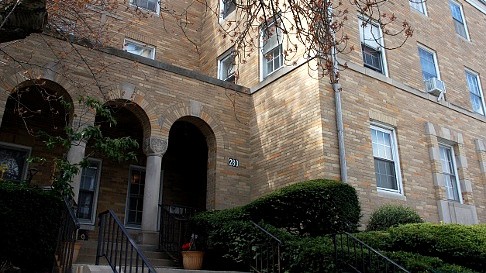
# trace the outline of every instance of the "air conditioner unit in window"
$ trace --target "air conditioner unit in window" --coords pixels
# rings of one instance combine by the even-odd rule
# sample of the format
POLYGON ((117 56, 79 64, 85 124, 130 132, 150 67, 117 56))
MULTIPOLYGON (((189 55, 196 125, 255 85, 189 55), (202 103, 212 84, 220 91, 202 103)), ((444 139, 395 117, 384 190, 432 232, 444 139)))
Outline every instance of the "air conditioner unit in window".
POLYGON ((428 93, 438 97, 438 101, 439 100, 443 99, 444 95, 445 91, 446 93, 445 83, 442 81, 436 78, 431 78, 425 81, 426 88, 426 92, 428 92, 428 93))

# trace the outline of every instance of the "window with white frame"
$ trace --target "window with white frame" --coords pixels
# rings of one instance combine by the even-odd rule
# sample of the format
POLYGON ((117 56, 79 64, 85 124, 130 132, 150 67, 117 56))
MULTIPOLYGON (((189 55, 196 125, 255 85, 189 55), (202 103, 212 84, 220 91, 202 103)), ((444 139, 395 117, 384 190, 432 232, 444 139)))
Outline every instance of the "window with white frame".
POLYGON ((126 211, 126 225, 132 227, 140 227, 142 222, 143 206, 144 193, 145 181, 145 168, 138 166, 130 166, 129 179, 127 202, 126 211))
POLYGON ((478 113, 482 115, 485 115, 485 107, 483 94, 480 81, 478 74, 468 70, 465 71, 466 75, 466 78, 472 106, 473 111, 478 113))
POLYGON ((410 6, 415 10, 425 15, 427 15, 425 3, 426 0, 409 0, 410 6))
POLYGON ((451 0, 449 3, 454 23, 456 33, 463 37, 467 39, 469 39, 466 23, 463 12, 462 5, 456 2, 451 0))
POLYGON ((221 17, 224 19, 233 12, 236 8, 235 0, 221 0, 220 4, 221 8, 221 17))
POLYGON ((235 81, 235 55, 233 50, 229 50, 221 56, 218 60, 218 79, 234 83, 235 81))
POLYGON ((0 143, 0 180, 5 180, 20 181, 25 179, 27 171, 27 160, 30 155, 31 149, 28 147, 6 143, 0 143))
POLYGON ((457 171, 454 156, 454 152, 451 146, 443 145, 445 144, 440 144, 439 146, 441 163, 444 186, 445 186, 446 194, 447 199, 455 201, 462 202, 462 199, 460 195, 460 186, 458 182, 457 171))
POLYGON ((282 51, 283 34, 278 22, 279 21, 273 21, 265 25, 261 30, 260 38, 261 48, 261 78, 264 79, 277 70, 283 66, 283 49, 282 51))
POLYGON ((387 75, 386 68, 385 52, 383 46, 384 44, 382 32, 380 26, 371 22, 360 19, 359 22, 360 36, 361 44, 364 66, 371 69, 383 74, 387 75))
POLYGON ((159 0, 130 0, 130 4, 131 4, 137 7, 157 13, 159 12, 159 0))
POLYGON ((435 52, 429 50, 422 47, 418 47, 419 54, 422 72, 423 78, 424 81, 429 79, 434 78, 440 79, 439 74, 437 63, 437 58, 435 52))
POLYGON ((375 125, 371 125, 371 134, 375 171, 377 187, 380 190, 397 193, 402 193, 398 153, 396 142, 395 132, 393 129, 375 125))
POLYGON ((96 215, 96 208, 99 185, 100 174, 101 170, 101 161, 96 159, 88 159, 89 165, 82 170, 81 175, 80 188, 79 190, 77 215, 78 219, 81 223, 94 224, 96 215))
POLYGON ((124 44, 124 50, 132 54, 133 54, 152 59, 156 58, 155 57, 155 48, 146 44, 132 40, 128 39, 125 39, 124 44))

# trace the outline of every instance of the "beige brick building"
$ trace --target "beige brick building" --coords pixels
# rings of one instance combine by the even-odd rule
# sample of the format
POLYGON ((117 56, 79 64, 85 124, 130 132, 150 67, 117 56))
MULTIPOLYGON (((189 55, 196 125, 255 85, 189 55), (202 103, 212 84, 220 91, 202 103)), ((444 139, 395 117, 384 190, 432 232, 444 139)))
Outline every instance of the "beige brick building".
MULTIPOLYGON (((62 156, 63 150, 49 151, 25 129, 24 122, 15 113, 26 108, 36 113, 29 121, 33 129, 55 130, 66 120, 75 128, 88 124, 101 124, 103 133, 110 136, 131 136, 140 143, 137 162, 117 163, 93 152, 89 142, 72 145, 66 156, 74 162, 89 154, 91 167, 83 170, 73 183, 79 206, 78 216, 87 229, 94 229, 96 213, 112 208, 129 227, 143 230, 150 241, 159 229, 159 214, 163 204, 193 207, 201 209, 220 209, 241 205, 283 186, 305 180, 320 178, 340 179, 346 174, 346 182, 357 189, 362 207, 364 224, 373 210, 386 203, 398 203, 415 208, 425 220, 435 222, 477 223, 486 221, 486 124, 484 94, 486 69, 483 62, 486 39, 486 3, 482 0, 429 0, 421 4, 398 1, 390 9, 400 17, 407 18, 414 29, 414 35, 399 49, 386 50, 369 41, 358 14, 350 14, 345 29, 355 47, 349 54, 339 56, 348 66, 340 76, 346 169, 342 169, 338 141, 335 94, 329 80, 311 69, 316 64, 301 59, 284 61, 282 41, 276 39, 251 53, 238 67, 238 85, 234 84, 234 71, 230 39, 223 37, 218 29, 238 12, 223 8, 225 2, 212 1, 209 10, 195 1, 142 1, 130 0, 108 13, 93 11, 93 21, 114 20, 119 27, 110 37, 108 46, 102 49, 70 44, 50 34, 36 34, 22 40, 0 45, 0 162, 10 166, 9 179, 29 179, 40 185, 49 185, 53 165, 26 163, 26 156, 62 156), (103 124, 102 119, 75 102, 80 95, 95 97, 110 106, 119 121, 118 125, 103 124), (61 96, 74 103, 74 110, 58 113, 59 105, 45 105, 42 94, 61 96), (164 15, 167 10, 186 10, 184 25, 177 18, 164 15), (133 17, 140 12, 144 15, 142 19, 133 17), (219 19, 211 11, 221 11, 219 19), (262 54, 272 54, 273 58, 263 58, 262 54), (28 176, 35 167, 37 174, 28 176)), ((381 45, 395 45, 400 39, 385 37, 381 45)), ((377 26, 367 26, 372 31, 380 31, 377 26)))

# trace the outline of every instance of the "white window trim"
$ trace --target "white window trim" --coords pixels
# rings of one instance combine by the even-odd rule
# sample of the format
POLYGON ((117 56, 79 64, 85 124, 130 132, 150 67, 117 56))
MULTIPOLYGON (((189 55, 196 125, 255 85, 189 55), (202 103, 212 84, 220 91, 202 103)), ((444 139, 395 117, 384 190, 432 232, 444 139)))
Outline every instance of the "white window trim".
MULTIPOLYGON (((447 144, 443 142, 439 142, 439 155, 440 153, 440 146, 446 147, 450 149, 452 158, 452 160, 454 167, 455 181, 458 193, 459 201, 459 203, 463 204, 463 200, 461 186, 460 184, 458 171, 456 161, 454 149, 455 148, 451 145, 447 144)), ((446 199, 449 201, 456 202, 458 201, 456 200, 446 199)), ((441 165, 441 172, 439 173, 443 174, 444 173, 441 165)), ((445 184, 444 186, 444 191, 445 189, 445 184)))
POLYGON ((412 2, 409 1, 411 10, 412 10, 423 15, 428 17, 428 14, 426 4, 426 0, 412 0, 410 1, 421 2, 416 4, 421 4, 422 7, 424 12, 422 12, 418 10, 413 7, 412 2))
MULTIPOLYGON (((260 48, 259 52, 260 58, 260 82, 264 81, 266 79, 271 75, 275 73, 284 67, 284 62, 285 60, 283 54, 283 31, 282 34, 282 40, 280 44, 278 44, 282 46, 281 54, 282 56, 282 64, 280 67, 265 75, 264 74, 265 57, 263 53, 263 49, 264 45, 263 39, 262 39, 264 31, 265 30, 270 27, 274 24, 279 20, 281 24, 283 23, 280 18, 280 16, 274 16, 274 20, 273 18, 267 25, 263 25, 266 27, 264 28, 260 27, 259 40, 259 44, 260 48)), ((273 48, 274 49, 277 47, 273 48)))
MULTIPOLYGON (((222 66, 223 61, 227 59, 227 58, 231 58, 235 53, 233 49, 231 48, 221 55, 218 59, 218 79, 225 81, 227 80, 225 78, 224 80, 222 74, 223 70, 223 64, 222 66)), ((236 69, 235 67, 235 71, 236 73, 236 69)), ((236 64, 233 65, 236 66, 236 64)))
POLYGON ((485 14, 486 14, 486 1, 484 0, 464 0, 481 12, 485 14))
MULTIPOLYGON (((21 150, 26 150, 27 152, 27 158, 29 158, 31 156, 32 148, 28 146, 26 146, 15 144, 4 142, 0 142, 0 146, 1 146, 12 149, 21 150)), ((21 175, 21 180, 25 180, 27 176, 27 173, 29 169, 29 163, 26 159, 25 166, 25 167, 21 175)))
MULTIPOLYGON (((379 73, 387 77, 389 76, 388 71, 387 64, 386 51, 384 47, 385 46, 383 34, 381 27, 377 24, 373 22, 369 21, 368 24, 372 24, 373 27, 374 25, 378 29, 380 37, 379 37, 378 41, 380 45, 380 50, 382 55, 382 59, 383 73, 376 71, 376 73, 379 73)), ((367 21, 365 17, 359 15, 358 19, 358 23, 360 39, 360 43, 362 44, 366 44, 364 40, 364 30, 363 25, 362 25, 364 21, 367 21)), ((361 50, 361 54, 363 54, 362 49, 361 50)))
MULTIPOLYGON (((441 80, 440 72, 439 68, 437 55, 435 51, 423 45, 419 44, 418 47, 432 54, 433 56, 435 69, 436 71, 438 81, 439 80, 441 80)), ((419 62, 421 70, 420 71, 422 75, 422 68, 423 70, 420 59, 420 53, 419 55, 419 62)), ((421 78, 425 81, 425 79, 421 78)))
MULTIPOLYGON (((127 38, 125 38, 124 41, 123 46, 123 50, 127 52, 128 52, 126 49, 127 43, 130 43, 138 45, 143 47, 147 47, 152 49, 152 53, 150 57, 146 57, 150 59, 155 59, 156 52, 156 48, 154 46, 146 44, 142 42, 127 38)), ((140 55, 131 53, 131 54, 142 57, 145 57, 140 55)))
MULTIPOLYGON (((481 96, 481 100, 483 108, 484 115, 486 115, 486 106, 484 98, 484 94, 482 88, 480 77, 478 73, 474 71, 467 68, 465 69, 465 73, 469 73, 475 76, 478 82, 479 92, 481 96)), ((467 74, 466 77, 466 83, 469 94, 471 91, 469 88, 467 81, 467 74)), ((476 111, 475 113, 477 113, 476 111)))
POLYGON ((147 9, 143 7, 137 6, 137 5, 132 3, 133 1, 137 1, 135 0, 129 0, 129 5, 134 8, 135 8, 148 12, 153 13, 159 15, 160 15, 160 0, 157 0, 156 7, 156 11, 154 11, 147 9))
MULTIPOLYGON (((96 162, 98 165, 96 186, 94 194, 93 203, 93 212, 91 216, 91 220, 89 221, 85 219, 81 219, 77 218, 80 223, 80 224, 89 225, 95 225, 97 216, 97 211, 98 199, 100 183, 101 179, 99 178, 101 177, 102 161, 101 159, 92 158, 88 158, 88 161, 92 162, 96 162)), ((78 198, 78 202, 79 204, 79 200, 78 198)), ((81 172, 82 174, 82 169, 81 172)))
POLYGON ((220 22, 224 21, 233 14, 236 10, 236 9, 231 12, 225 17, 224 14, 224 0, 220 0, 219 3, 220 4, 219 7, 220 11, 219 9, 219 16, 220 22))
MULTIPOLYGON (((378 186, 375 180, 375 184, 378 192, 384 192, 392 194, 400 195, 404 196, 401 171, 399 158, 397 141, 396 132, 395 128, 378 123, 374 122, 375 123, 371 123, 370 128, 376 130, 387 133, 390 133, 393 159, 395 167, 395 172, 398 190, 394 190, 386 188, 378 187, 378 186)), ((376 171, 373 166, 375 177, 376 180, 376 171)), ((374 163, 374 157, 372 153, 373 159, 373 165, 374 163)), ((370 143, 372 146, 372 139, 370 138, 371 142, 370 143)), ((373 153, 373 146, 372 151, 373 153)))
MULTIPOLYGON (((456 32, 454 27, 454 32, 460 37, 469 41, 470 41, 470 38, 467 25, 467 21, 465 16, 462 4, 454 0, 449 0, 449 2, 453 3, 459 6, 462 18, 464 25, 466 36, 467 37, 464 37, 456 32)), ((452 10, 451 13, 451 17, 453 21, 454 19, 452 16, 452 10)))
MULTIPOLYGON (((133 229, 141 229, 141 225, 139 226, 131 224, 128 224, 129 203, 130 195, 130 194, 131 174, 132 170, 141 170, 146 172, 146 167, 135 165, 130 165, 129 168, 128 180, 127 187, 127 193, 125 207, 125 216, 124 223, 126 228, 133 229)), ((145 191, 144 193, 144 199, 145 197, 145 191)))

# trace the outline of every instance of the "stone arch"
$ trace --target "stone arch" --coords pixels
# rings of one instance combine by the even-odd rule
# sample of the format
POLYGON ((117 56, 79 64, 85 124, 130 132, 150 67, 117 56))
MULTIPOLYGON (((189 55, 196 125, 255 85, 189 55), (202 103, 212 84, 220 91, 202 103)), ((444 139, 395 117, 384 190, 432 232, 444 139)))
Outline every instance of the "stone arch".
POLYGON ((70 107, 66 108, 66 104, 73 105, 73 101, 70 95, 65 88, 56 82, 46 79, 36 79, 34 80, 24 80, 11 89, 7 90, 8 94, 1 111, 2 119, 0 130, 0 139, 4 150, 11 150, 18 146, 22 150, 27 151, 30 156, 43 158, 47 159, 45 164, 28 163, 19 158, 14 159, 26 168, 39 169, 39 172, 35 179, 29 169, 29 176, 22 179, 32 180, 35 184, 46 186, 50 184, 52 176, 51 172, 55 171, 51 158, 60 157, 66 152, 63 147, 57 146, 50 148, 43 144, 46 132, 48 136, 65 136, 66 132, 64 128, 71 125, 74 114, 74 108, 70 107))
POLYGON ((161 129, 162 137, 169 140, 169 146, 170 144, 169 133, 173 125, 177 121, 185 121, 190 123, 197 127, 205 137, 208 148, 207 177, 206 198, 206 209, 214 209, 216 201, 216 182, 217 154, 228 148, 228 144, 225 135, 225 130, 223 126, 211 111, 211 110, 204 107, 201 103, 195 101, 191 101, 187 103, 177 103, 172 105, 166 109, 159 118, 159 125, 161 129))
MULTIPOLYGON (((226 150, 229 146, 225 134, 226 136, 225 128, 212 112, 211 110, 204 106, 199 102, 191 101, 188 103, 177 103, 170 106, 163 111, 159 116, 157 124, 160 128, 162 137, 168 140, 169 132, 174 122, 185 117, 195 117, 207 124, 214 134, 215 138, 215 144, 218 150, 226 150)), ((203 130, 206 130, 203 125, 203 130)))
POLYGON ((122 107, 126 109, 135 115, 135 116, 141 123, 143 130, 143 138, 145 139, 151 136, 151 132, 152 128, 151 123, 147 114, 145 110, 137 103, 129 100, 121 99, 113 99, 115 100, 110 100, 106 102, 105 101, 105 106, 122 107))
MULTIPOLYGON (((157 122, 157 105, 153 101, 146 99, 144 92, 142 92, 133 84, 124 82, 115 86, 107 95, 107 101, 130 102, 138 107, 143 111, 143 116, 147 117, 149 131, 145 131, 146 128, 144 126, 144 134, 145 138, 152 137, 160 137, 161 135, 159 126, 157 122)), ((137 109, 136 115, 142 116, 137 109)))

